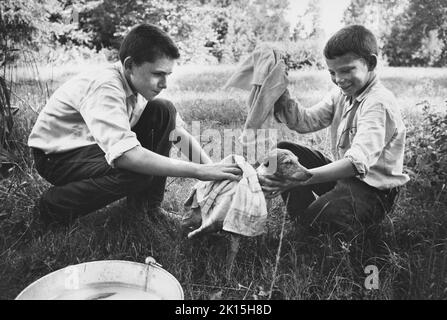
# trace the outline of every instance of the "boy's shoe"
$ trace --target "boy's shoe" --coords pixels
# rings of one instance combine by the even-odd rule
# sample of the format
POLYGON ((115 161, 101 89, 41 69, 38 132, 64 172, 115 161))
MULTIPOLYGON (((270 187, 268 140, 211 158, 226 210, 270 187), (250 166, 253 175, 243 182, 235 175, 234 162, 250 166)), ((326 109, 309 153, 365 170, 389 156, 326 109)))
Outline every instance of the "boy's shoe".
POLYGON ((126 205, 128 209, 129 209, 136 212, 145 212, 148 210, 148 206, 147 201, 141 199, 141 197, 133 195, 130 195, 126 197, 125 202, 126 205))
POLYGON ((174 213, 170 213, 159 206, 151 208, 146 212, 149 220, 151 223, 154 223, 155 227, 161 228, 172 238, 176 238, 181 235, 180 226, 181 221, 182 217, 174 213))
POLYGON ((32 232, 37 235, 41 235, 45 234, 49 231, 55 230, 59 227, 64 226, 68 226, 70 222, 57 219, 51 216, 47 207, 40 197, 35 203, 32 212, 32 220, 30 226, 32 232))
POLYGON ((53 224, 46 208, 42 201, 42 198, 38 198, 40 199, 36 200, 32 211, 32 218, 30 226, 31 231, 36 234, 38 235, 42 235, 48 231, 49 231, 51 225, 53 224))

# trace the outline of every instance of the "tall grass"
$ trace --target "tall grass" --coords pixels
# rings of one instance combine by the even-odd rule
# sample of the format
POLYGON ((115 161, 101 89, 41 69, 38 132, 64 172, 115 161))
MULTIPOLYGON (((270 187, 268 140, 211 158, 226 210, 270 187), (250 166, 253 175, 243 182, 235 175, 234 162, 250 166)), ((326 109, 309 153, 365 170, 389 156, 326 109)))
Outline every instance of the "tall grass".
MULTIPOLYGON (((27 285, 48 273, 71 264, 107 259, 119 259, 143 262, 146 256, 152 256, 179 280, 184 290, 186 299, 209 299, 213 298, 238 299, 318 299, 447 299, 447 236, 446 197, 444 191, 430 203, 425 200, 432 189, 420 189, 415 180, 406 185, 393 212, 387 217, 374 237, 341 241, 322 235, 312 238, 304 237, 301 228, 287 221, 282 231, 283 202, 275 198, 270 211, 267 232, 259 237, 243 239, 232 273, 228 278, 224 269, 229 240, 226 234, 209 235, 195 240, 187 240, 174 225, 151 219, 140 212, 133 212, 119 201, 81 219, 68 229, 57 229, 40 237, 30 229, 31 213, 35 200, 50 185, 35 172, 30 155, 20 161, 21 168, 0 183, 0 299, 12 299, 27 285), (378 290, 366 290, 364 267, 375 264, 380 270, 380 285, 378 290), (277 264, 276 256, 281 242, 281 254, 277 264)), ((212 67, 177 68, 163 97, 173 100, 186 122, 201 120, 202 129, 211 128, 219 129, 242 128, 246 115, 246 93, 238 91, 228 92, 221 89, 235 67, 216 66, 212 67)), ((422 111, 418 104, 426 99, 435 105, 446 99, 447 76, 438 69, 384 69, 383 81, 398 97, 407 127, 422 126, 422 111)), ((13 84, 12 104, 21 109, 14 130, 21 143, 25 144, 38 112, 46 102, 46 93, 24 78, 19 78, 13 84)), ((329 78, 324 71, 291 72, 291 93, 306 106, 318 101, 331 87, 329 78)), ((182 178, 168 178, 164 209, 183 214, 183 203, 195 181, 182 178)), ((280 139, 299 141, 328 153, 330 147, 327 131, 301 136, 279 125, 280 139)), ((51 92, 76 70, 66 67, 65 72, 53 72, 58 76, 42 79, 41 84, 51 92)), ((174 149, 172 157, 178 156, 174 149)))

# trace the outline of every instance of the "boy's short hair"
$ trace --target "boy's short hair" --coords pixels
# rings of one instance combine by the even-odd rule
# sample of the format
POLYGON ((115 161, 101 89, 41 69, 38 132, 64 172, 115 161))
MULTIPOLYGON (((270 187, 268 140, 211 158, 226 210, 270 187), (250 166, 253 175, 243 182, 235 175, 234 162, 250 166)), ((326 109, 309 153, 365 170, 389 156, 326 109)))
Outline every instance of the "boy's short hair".
POLYGON ((366 60, 369 65, 371 65, 371 55, 378 55, 378 47, 376 38, 370 30, 361 25, 352 25, 343 28, 337 32, 329 39, 324 48, 324 56, 328 59, 333 59, 344 55, 348 53, 352 53, 366 60))
POLYGON ((145 23, 134 26, 125 37, 120 47, 119 56, 122 64, 127 57, 132 57, 133 60, 138 66, 145 62, 155 62, 157 59, 165 57, 173 59, 178 59, 180 56, 178 48, 168 34, 155 25, 145 23))

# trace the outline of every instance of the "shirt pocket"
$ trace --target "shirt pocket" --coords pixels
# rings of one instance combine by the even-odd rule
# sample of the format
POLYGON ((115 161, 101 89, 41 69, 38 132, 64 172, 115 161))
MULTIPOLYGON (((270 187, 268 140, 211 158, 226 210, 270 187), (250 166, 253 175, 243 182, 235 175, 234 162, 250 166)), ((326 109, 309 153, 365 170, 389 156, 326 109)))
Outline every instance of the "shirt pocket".
POLYGON ((351 146, 354 138, 357 132, 357 127, 347 127, 340 133, 338 146, 337 144, 338 149, 345 150, 349 149, 351 146))

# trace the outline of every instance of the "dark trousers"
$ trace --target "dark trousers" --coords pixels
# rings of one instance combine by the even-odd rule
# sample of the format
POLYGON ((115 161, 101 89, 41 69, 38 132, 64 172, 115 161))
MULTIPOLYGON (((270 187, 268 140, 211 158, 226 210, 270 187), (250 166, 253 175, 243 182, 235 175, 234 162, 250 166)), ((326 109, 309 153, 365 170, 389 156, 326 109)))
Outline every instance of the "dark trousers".
MULTIPOLYGON (((364 231, 370 227, 379 223, 391 209, 397 194, 397 188, 383 191, 373 187, 356 178, 341 179, 336 182, 325 183, 295 188, 282 194, 282 198, 287 204, 287 212, 301 224, 315 231, 340 232, 354 234, 364 231), (313 193, 319 196, 317 200, 313 193)), ((303 166, 309 169, 323 166, 332 162, 318 151, 296 144, 288 142, 280 142, 276 147, 290 150, 296 155, 303 166)))
MULTIPOLYGON (((50 217, 60 221, 66 222, 80 216, 84 215, 101 208, 112 202, 127 196, 131 202, 142 201, 154 206, 158 205, 162 202, 165 189, 166 177, 144 175, 121 169, 113 168, 106 162, 104 153, 97 144, 94 144, 65 152, 52 154, 44 154, 40 149, 33 149, 36 168, 39 174, 54 186, 42 194, 40 206, 45 208, 50 217)), ((172 103, 166 100, 157 99, 149 102, 136 125, 132 128, 142 146, 161 155, 169 156, 172 143, 169 139, 169 135, 175 128, 176 110, 172 103)))

